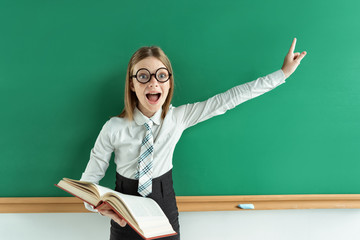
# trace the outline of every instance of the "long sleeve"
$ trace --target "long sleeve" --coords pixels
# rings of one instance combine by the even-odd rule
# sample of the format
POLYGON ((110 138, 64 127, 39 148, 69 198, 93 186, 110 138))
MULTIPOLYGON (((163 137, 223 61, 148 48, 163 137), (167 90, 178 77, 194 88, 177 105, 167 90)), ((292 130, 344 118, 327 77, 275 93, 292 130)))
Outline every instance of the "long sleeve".
POLYGON ((108 167, 112 152, 114 151, 113 145, 111 143, 111 131, 108 120, 104 125, 98 136, 94 146, 90 153, 90 159, 85 170, 82 175, 81 180, 90 182, 98 184, 101 179, 103 178, 108 167))
MULTIPOLYGON (((104 177, 106 171, 109 165, 109 161, 111 157, 111 155, 114 150, 113 146, 111 143, 111 130, 109 125, 109 121, 107 121, 102 128, 98 136, 94 146, 90 153, 90 159, 85 170, 82 174, 81 181, 86 181, 98 184, 100 180, 104 177)), ((97 212, 97 210, 94 210, 92 206, 86 203, 85 202, 85 206, 89 211, 97 212)))
POLYGON ((181 123, 184 128, 185 129, 210 118, 224 113, 228 110, 233 108, 238 105, 246 101, 259 96, 267 92, 284 83, 285 83, 285 76, 282 70, 279 70, 250 82, 245 83, 232 88, 225 92, 217 95, 205 101, 196 103, 183 105, 178 107, 179 114, 181 121, 181 123))

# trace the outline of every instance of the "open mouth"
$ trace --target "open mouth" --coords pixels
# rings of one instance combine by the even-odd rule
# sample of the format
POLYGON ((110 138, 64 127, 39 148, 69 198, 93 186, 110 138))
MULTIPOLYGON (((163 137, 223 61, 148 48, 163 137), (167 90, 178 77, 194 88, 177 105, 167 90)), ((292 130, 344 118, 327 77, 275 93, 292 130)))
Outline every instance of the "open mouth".
POLYGON ((149 93, 151 94, 146 94, 146 98, 150 101, 148 102, 155 103, 160 99, 161 93, 149 93))

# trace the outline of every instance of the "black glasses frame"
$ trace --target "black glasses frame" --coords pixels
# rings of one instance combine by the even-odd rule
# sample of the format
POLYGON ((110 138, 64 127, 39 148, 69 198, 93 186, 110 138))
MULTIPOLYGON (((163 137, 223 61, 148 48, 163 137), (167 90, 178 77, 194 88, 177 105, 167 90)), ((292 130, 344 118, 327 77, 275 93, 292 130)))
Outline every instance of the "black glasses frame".
POLYGON ((155 71, 156 72, 152 74, 148 69, 144 68, 140 68, 136 73, 136 74, 131 76, 133 79, 135 76, 136 80, 140 83, 144 83, 142 84, 148 83, 151 79, 154 74, 155 79, 159 82, 162 83, 163 83, 167 82, 170 78, 172 76, 172 72, 171 74, 168 69, 164 67, 162 67, 158 69, 155 71), (149 80, 145 82, 139 81, 139 78, 138 80, 137 75, 140 70, 146 70, 149 74, 150 75, 149 80), (162 69, 166 69, 167 70, 169 74, 168 79, 164 81, 160 81, 157 77, 157 72, 162 69))

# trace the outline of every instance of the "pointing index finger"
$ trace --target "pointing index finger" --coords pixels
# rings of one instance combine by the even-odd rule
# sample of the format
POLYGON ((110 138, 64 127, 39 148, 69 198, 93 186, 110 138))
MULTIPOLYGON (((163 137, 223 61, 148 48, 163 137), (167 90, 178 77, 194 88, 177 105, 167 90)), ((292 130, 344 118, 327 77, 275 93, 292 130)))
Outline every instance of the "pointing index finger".
POLYGON ((294 52, 297 39, 295 38, 294 38, 291 46, 289 50, 289 54, 290 52, 293 53, 294 52))

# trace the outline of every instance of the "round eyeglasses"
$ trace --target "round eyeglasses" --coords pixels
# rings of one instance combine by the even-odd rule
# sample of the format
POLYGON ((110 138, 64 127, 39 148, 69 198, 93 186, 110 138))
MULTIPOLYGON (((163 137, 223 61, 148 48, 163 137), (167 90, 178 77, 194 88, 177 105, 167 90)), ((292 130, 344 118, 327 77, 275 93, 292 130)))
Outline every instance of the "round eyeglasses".
POLYGON ((172 74, 170 73, 169 72, 166 68, 162 67, 162 68, 157 69, 155 73, 153 74, 151 74, 149 70, 145 68, 142 68, 137 71, 136 74, 131 76, 133 79, 134 77, 136 78, 138 82, 143 83, 145 84, 151 80, 152 75, 154 75, 156 80, 159 82, 163 83, 169 80, 172 74))

